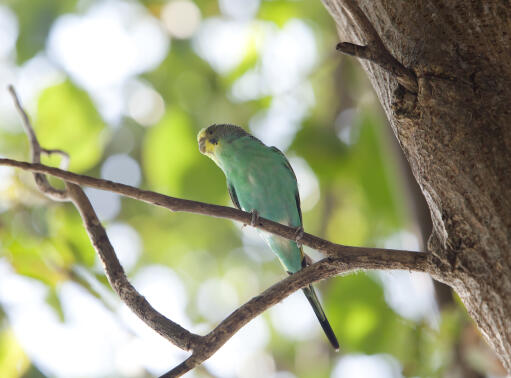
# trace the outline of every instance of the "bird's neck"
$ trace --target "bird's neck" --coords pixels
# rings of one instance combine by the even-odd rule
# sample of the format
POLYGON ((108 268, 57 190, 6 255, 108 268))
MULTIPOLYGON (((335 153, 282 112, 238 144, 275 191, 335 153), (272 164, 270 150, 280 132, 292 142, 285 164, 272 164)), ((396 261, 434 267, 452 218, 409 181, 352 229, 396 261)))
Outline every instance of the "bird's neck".
POLYGON ((228 143, 223 144, 215 153, 215 162, 224 172, 227 175, 233 171, 241 167, 245 167, 255 160, 257 160, 257 155, 261 153, 261 147, 266 147, 262 143, 254 138, 248 137, 243 137, 228 143))

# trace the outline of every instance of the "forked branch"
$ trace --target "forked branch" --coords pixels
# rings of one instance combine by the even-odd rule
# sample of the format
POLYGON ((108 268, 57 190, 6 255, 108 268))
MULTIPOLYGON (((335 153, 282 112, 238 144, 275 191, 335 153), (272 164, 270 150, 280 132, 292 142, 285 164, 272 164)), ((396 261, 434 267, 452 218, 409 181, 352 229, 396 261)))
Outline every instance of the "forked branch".
MULTIPOLYGON (((78 174, 40 164, 40 156, 41 152, 66 154, 59 150, 45 150, 40 147, 28 117, 17 97, 14 88, 9 89, 22 116, 27 134, 31 143, 33 164, 9 159, 0 159, 0 165, 10 166, 33 172, 40 190, 52 199, 71 201, 79 211, 90 239, 104 265, 105 273, 113 289, 127 306, 150 327, 181 349, 193 351, 191 356, 175 368, 164 375, 164 377, 178 377, 197 366, 210 357, 230 338, 242 327, 254 318, 295 291, 317 281, 340 274, 363 269, 403 269, 430 273, 437 278, 441 277, 431 254, 387 249, 354 247, 339 245, 306 233, 300 238, 301 243, 324 253, 328 257, 286 278, 272 286, 237 309, 208 334, 204 336, 194 334, 157 312, 144 297, 140 295, 128 280, 104 229, 99 220, 89 200, 79 185, 83 185, 113 192, 174 211, 182 211, 235 220, 249 225, 253 214, 228 207, 171 197, 122 184, 78 174), (46 174, 62 179, 66 184, 66 189, 57 191, 47 181, 46 174)), ((255 227, 291 240, 295 239, 296 229, 279 224, 260 217, 255 227)))
MULTIPOLYGON (((66 189, 62 190, 54 188, 48 181, 45 175, 34 171, 34 177, 40 191, 50 198, 59 201, 72 201, 79 211, 92 243, 105 267, 105 271, 111 285, 123 302, 149 326, 173 343, 183 349, 189 350, 194 347, 198 336, 189 332, 176 323, 168 319, 152 308, 145 298, 129 283, 103 227, 97 217, 88 198, 80 187, 74 184, 66 182, 66 189)), ((8 89, 21 116, 25 130, 30 141, 32 160, 40 166, 41 153, 52 154, 61 154, 65 166, 68 161, 68 155, 65 151, 43 149, 40 145, 28 116, 21 104, 14 88, 10 85, 8 89)))

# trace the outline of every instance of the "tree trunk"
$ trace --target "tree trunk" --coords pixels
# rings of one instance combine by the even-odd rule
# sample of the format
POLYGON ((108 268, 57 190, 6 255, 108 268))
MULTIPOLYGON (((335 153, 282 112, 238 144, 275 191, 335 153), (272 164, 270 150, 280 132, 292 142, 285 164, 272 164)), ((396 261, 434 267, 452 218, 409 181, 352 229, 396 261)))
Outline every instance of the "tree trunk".
MULTIPOLYGON (((358 4, 376 30, 388 51, 417 76, 418 92, 414 94, 401 87, 393 76, 372 62, 361 60, 406 157, 428 203, 433 223, 433 230, 427 249, 435 255, 441 279, 455 289, 486 339, 500 357, 507 371, 511 374, 511 3, 506 0, 358 0, 358 4)), ((341 41, 364 45, 367 39, 348 11, 343 8, 344 0, 322 0, 337 24, 341 41)))

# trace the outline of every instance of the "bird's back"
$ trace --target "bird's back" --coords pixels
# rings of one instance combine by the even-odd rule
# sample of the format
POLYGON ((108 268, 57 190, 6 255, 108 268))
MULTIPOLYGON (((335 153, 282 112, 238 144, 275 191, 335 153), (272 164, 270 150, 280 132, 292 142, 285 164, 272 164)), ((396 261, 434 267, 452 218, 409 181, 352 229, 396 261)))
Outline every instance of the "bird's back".
MULTIPOLYGON (((248 136, 239 139, 222 148, 222 152, 219 156, 229 185, 234 188, 238 202, 243 210, 248 211, 257 210, 259 216, 293 227, 298 227, 302 226, 300 213, 298 192, 296 179, 288 161, 282 153, 276 149, 265 145, 255 138, 248 136)), ((302 254, 295 242, 266 233, 262 233, 263 237, 278 256, 286 269, 292 273, 301 269, 302 254)))

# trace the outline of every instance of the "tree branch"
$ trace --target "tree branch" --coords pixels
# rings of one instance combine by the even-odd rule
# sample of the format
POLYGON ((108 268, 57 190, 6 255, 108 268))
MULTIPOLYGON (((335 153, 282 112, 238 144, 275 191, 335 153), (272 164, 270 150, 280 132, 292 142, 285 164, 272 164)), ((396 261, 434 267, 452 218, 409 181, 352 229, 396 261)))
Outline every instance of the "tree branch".
MULTIPOLYGON (((307 267, 275 284, 236 310, 204 337, 194 334, 157 312, 148 302, 129 282, 104 229, 99 220, 89 200, 79 185, 85 185, 113 192, 175 211, 183 211, 235 220, 249 225, 253 214, 232 208, 171 197, 122 184, 78 174, 40 164, 40 153, 57 153, 63 156, 63 162, 67 164, 67 154, 60 150, 46 150, 41 148, 28 118, 17 97, 13 87, 8 87, 24 120, 24 126, 31 143, 33 164, 9 159, 0 159, 0 164, 34 172, 39 189, 54 200, 71 200, 79 212, 90 239, 104 266, 105 273, 113 289, 128 307, 151 328, 180 348, 186 350, 192 350, 191 356, 162 377, 178 377, 189 371, 210 357, 230 338, 242 327, 254 318, 295 291, 319 280, 360 269, 403 269, 426 272, 436 277, 442 276, 431 254, 387 249, 354 247, 339 245, 306 233, 300 238, 301 243, 324 253, 329 257, 307 267), (55 189, 48 183, 45 173, 64 180, 66 184, 66 190, 55 189)), ((296 229, 279 224, 263 218, 259 218, 255 227, 294 241, 296 229)))
POLYGON ((104 228, 101 224, 88 198, 80 187, 71 183, 66 183, 67 192, 70 199, 79 211, 90 239, 103 264, 106 275, 113 289, 124 303, 142 320, 151 328, 180 348, 186 350, 194 349, 200 342, 201 337, 190 332, 176 323, 165 317, 154 309, 144 297, 138 293, 128 280, 111 244, 104 228))
POLYGON ((341 274, 360 270, 387 269, 404 269, 412 271, 429 272, 434 271, 431 259, 433 255, 425 253, 412 253, 400 251, 390 253, 383 251, 376 253, 371 252, 334 258, 329 257, 311 265, 275 284, 237 309, 217 326, 214 330, 204 337, 204 342, 195 349, 191 357, 161 377, 172 377, 179 376, 192 369, 210 357, 236 332, 254 318, 272 306, 281 301, 294 292, 314 282, 341 274))
POLYGON ((355 24, 360 28, 363 35, 367 42, 367 46, 363 46, 347 42, 341 42, 336 47, 337 50, 345 54, 368 60, 378 65, 396 77, 399 83, 410 92, 414 93, 418 92, 417 78, 413 71, 403 66, 388 50, 370 21, 358 5, 355 0, 342 0, 343 7, 351 16, 355 24))
MULTIPOLYGON (((161 207, 165 208, 173 212, 186 212, 233 220, 250 226, 253 214, 248 212, 229 207, 173 197, 123 184, 74 173, 43 165, 17 161, 12 159, 0 158, 0 165, 15 167, 25 170, 48 174, 74 184, 87 186, 115 193, 161 207)), ((377 248, 347 246, 331 242, 305 232, 300 240, 300 243, 323 253, 328 256, 337 257, 344 257, 353 255, 370 254, 406 253, 415 255, 419 252, 377 248)), ((280 236, 290 240, 296 240, 296 229, 258 216, 257 222, 254 227, 280 236)))
MULTIPOLYGON (((124 303, 143 321, 161 335, 182 349, 190 350, 196 345, 200 336, 191 333, 176 323, 171 321, 155 310, 147 301, 129 282, 102 225, 99 220, 88 198, 80 187, 66 181, 66 189, 62 190, 52 187, 43 172, 35 172, 34 177, 40 191, 56 201, 72 201, 79 211, 91 241, 104 265, 106 275, 112 287, 124 303)), ((57 149, 44 149, 40 145, 28 116, 21 103, 12 84, 8 89, 13 99, 15 105, 22 118, 24 127, 30 143, 32 159, 35 165, 40 165, 41 153, 49 154, 58 154, 62 156, 61 166, 66 167, 69 161, 69 155, 64 151, 57 149)))

